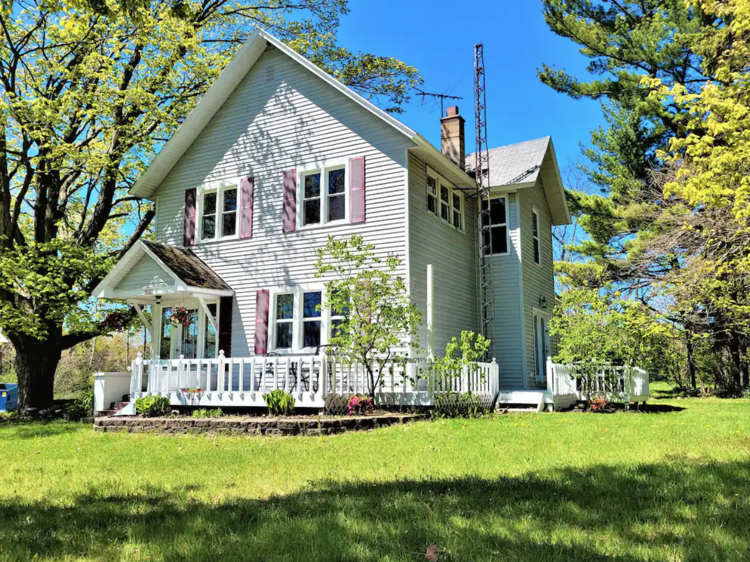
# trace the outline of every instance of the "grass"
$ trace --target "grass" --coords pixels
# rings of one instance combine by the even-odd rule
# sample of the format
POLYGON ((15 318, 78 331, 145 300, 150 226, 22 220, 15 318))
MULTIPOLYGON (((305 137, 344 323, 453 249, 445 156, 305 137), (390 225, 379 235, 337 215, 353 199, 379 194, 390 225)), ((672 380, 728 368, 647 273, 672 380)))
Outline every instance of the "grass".
POLYGON ((750 401, 738 400, 658 400, 659 413, 509 415, 477 420, 424 422, 366 433, 317 438, 252 438, 95 434, 89 427, 73 424, 0 425, 3 476, 0 482, 0 560, 181 561, 419 561, 432 543, 438 544, 442 561, 556 561, 561 560, 662 561, 750 560, 750 401))

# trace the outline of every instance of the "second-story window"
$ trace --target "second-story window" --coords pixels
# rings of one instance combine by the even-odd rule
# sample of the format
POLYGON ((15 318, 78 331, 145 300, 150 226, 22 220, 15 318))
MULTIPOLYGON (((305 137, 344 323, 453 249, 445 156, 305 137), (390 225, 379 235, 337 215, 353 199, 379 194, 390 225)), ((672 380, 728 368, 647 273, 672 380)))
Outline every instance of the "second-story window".
POLYGON ((237 235, 237 214, 238 204, 236 187, 227 187, 223 188, 203 191, 201 195, 200 214, 200 241, 208 241, 223 238, 231 238, 237 235))
POLYGON ((532 227, 533 245, 534 261, 537 265, 541 263, 540 249, 539 228, 539 219, 538 214, 536 210, 532 209, 532 227))
POLYGON ((311 171, 307 171, 302 174, 302 195, 301 218, 303 226, 312 226, 336 222, 344 222, 347 217, 347 170, 345 165, 338 166, 327 166, 321 169, 311 171))
POLYGON ((491 199, 489 207, 489 213, 486 212, 488 208, 486 199, 482 199, 482 221, 484 227, 490 227, 485 231, 483 243, 485 250, 485 254, 499 255, 508 253, 508 232, 506 202, 505 196, 491 199))
POLYGON ((455 188, 445 179, 432 169, 428 167, 427 172, 426 196, 427 200, 427 211, 451 225, 460 231, 464 231, 464 197, 460 190, 455 188))
POLYGON ((437 193, 437 179, 429 174, 427 177, 427 210, 432 213, 436 215, 438 214, 437 193))
POLYGON ((453 226, 459 230, 463 230, 463 214, 462 199, 460 195, 454 190, 452 195, 453 207, 453 226))
POLYGON ((441 184, 440 188, 441 218, 449 223, 451 221, 450 200, 450 188, 446 185, 441 184))

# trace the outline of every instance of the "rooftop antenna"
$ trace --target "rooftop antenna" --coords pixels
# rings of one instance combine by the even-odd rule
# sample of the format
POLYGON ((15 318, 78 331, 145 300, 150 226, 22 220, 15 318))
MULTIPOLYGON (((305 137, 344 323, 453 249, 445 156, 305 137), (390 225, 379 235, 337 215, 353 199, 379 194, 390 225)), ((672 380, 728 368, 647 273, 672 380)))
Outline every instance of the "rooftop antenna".
POLYGON ((495 309, 492 282, 492 270, 491 266, 492 244, 490 186, 490 168, 487 129, 486 80, 483 44, 475 44, 474 63, 476 149, 475 153, 475 175, 480 203, 480 220, 478 224, 480 259, 479 292, 479 311, 482 327, 482 335, 491 340, 493 348, 495 343, 494 318, 495 309))
POLYGON ((426 92, 417 88, 414 89, 420 97, 421 95, 421 101, 420 105, 423 105, 426 97, 429 97, 440 100, 441 112, 441 116, 445 115, 444 114, 444 104, 445 100, 459 100, 463 99, 463 97, 444 94, 432 93, 426 92))

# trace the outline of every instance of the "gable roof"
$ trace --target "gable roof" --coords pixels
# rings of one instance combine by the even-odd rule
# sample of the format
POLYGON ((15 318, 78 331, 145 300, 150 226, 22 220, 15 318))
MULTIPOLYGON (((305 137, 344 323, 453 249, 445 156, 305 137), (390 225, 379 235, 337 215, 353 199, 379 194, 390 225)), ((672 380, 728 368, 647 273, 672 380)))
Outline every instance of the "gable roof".
MULTIPOLYGON (((489 156, 490 188, 522 188, 533 187, 539 179, 542 182, 550 209, 554 225, 570 224, 571 218, 557 162, 551 137, 547 136, 542 138, 499 147, 488 151, 489 156)), ((473 174, 475 169, 475 152, 467 156, 467 172, 473 174)))
MULTIPOLYGON (((550 141, 550 136, 542 138, 503 146, 489 150, 490 185, 494 187, 522 183, 535 183, 538 176, 550 141)), ((475 152, 467 156, 467 172, 474 173, 475 167, 475 152)))
POLYGON ((143 240, 142 242, 150 252, 178 278, 186 286, 214 290, 232 290, 215 272, 190 250, 143 240))
POLYGON ((184 249, 143 240, 139 240, 118 262, 117 264, 93 291, 92 295, 97 298, 120 299, 142 296, 146 295, 146 287, 140 290, 123 292, 116 290, 127 275, 141 259, 151 259, 174 281, 173 285, 164 288, 164 293, 210 293, 221 296, 230 296, 234 291, 207 265, 189 249, 184 249))
POLYGON ((269 45, 273 46, 343 94, 411 140, 435 162, 440 171, 460 187, 469 187, 474 183, 463 171, 420 135, 381 109, 334 78, 265 30, 256 28, 181 125, 157 155, 147 169, 139 178, 129 192, 133 195, 144 198, 151 198, 156 189, 193 143, 259 59, 269 45))

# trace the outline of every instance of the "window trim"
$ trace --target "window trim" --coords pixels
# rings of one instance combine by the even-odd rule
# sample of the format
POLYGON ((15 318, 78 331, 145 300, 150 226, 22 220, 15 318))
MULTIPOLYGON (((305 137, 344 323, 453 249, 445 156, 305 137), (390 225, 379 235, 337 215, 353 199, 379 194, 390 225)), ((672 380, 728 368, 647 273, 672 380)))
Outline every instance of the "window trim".
POLYGON ((428 165, 426 168, 426 176, 434 179, 436 183, 435 206, 435 211, 430 211, 427 200, 431 197, 428 191, 427 184, 425 180, 425 210, 428 214, 433 216, 439 221, 457 231, 465 234, 465 209, 466 201, 464 193, 459 189, 455 188, 453 184, 443 177, 428 165), (458 196, 461 202, 460 217, 460 227, 454 226, 453 216, 455 209, 453 202, 453 195, 458 196), (448 189, 448 219, 442 218, 442 210, 444 203, 442 199, 442 188, 448 189))
POLYGON ((320 321, 321 327, 320 345, 328 345, 331 339, 332 317, 332 312, 327 305, 326 288, 325 284, 304 284, 292 286, 282 286, 269 289, 268 341, 268 352, 273 352, 282 355, 293 355, 314 353, 316 347, 303 347, 304 337, 304 293, 321 292, 321 316, 316 319, 310 319, 306 321, 320 321), (292 338, 292 347, 279 349, 277 343, 276 324, 277 326, 276 309, 278 295, 293 294, 294 298, 292 338))
POLYGON ((350 160, 362 157, 361 155, 353 155, 347 157, 334 159, 302 165, 296 167, 297 176, 296 181, 297 185, 296 200, 296 231, 309 230, 351 224, 351 211, 350 160), (314 173, 321 173, 320 218, 320 223, 304 225, 304 177, 314 173), (337 169, 343 169, 345 178, 344 198, 345 202, 345 218, 331 221, 328 220, 329 212, 328 173, 337 169))
POLYGON ((541 266, 541 245, 539 223, 539 214, 533 205, 531 209, 532 217, 532 249, 534 261, 535 264, 541 266))
POLYGON ((210 182, 202 185, 197 188, 196 206, 196 244, 209 244, 223 241, 239 239, 241 204, 241 199, 240 178, 233 180, 210 182), (224 191, 235 189, 237 193, 235 215, 236 219, 234 235, 224 236, 219 235, 223 229, 223 220, 225 212, 223 211, 224 191), (216 210, 216 230, 217 236, 206 240, 203 235, 204 200, 205 196, 212 193, 217 193, 216 210))
MULTIPOLYGON (((504 252, 490 253, 488 257, 507 256, 511 254, 511 240, 510 235, 509 214, 510 214, 509 203, 510 199, 506 193, 501 195, 490 196, 490 200, 500 199, 504 200, 505 214, 505 222, 497 225, 490 224, 490 228, 505 226, 506 234, 506 246, 507 250, 504 252)), ((479 220, 481 223, 481 216, 483 199, 480 197, 478 200, 478 211, 480 215, 479 220)), ((480 255, 482 250, 480 246, 480 255)), ((491 238, 491 232, 490 234, 490 240, 491 238)))

